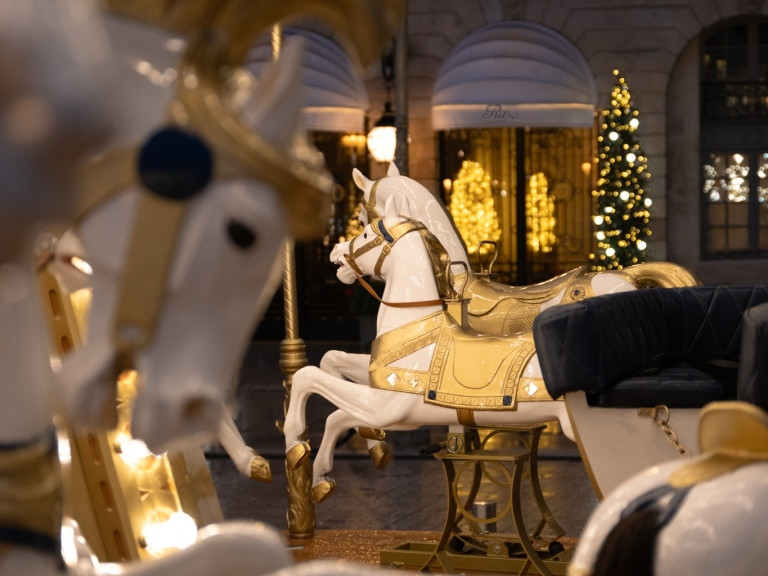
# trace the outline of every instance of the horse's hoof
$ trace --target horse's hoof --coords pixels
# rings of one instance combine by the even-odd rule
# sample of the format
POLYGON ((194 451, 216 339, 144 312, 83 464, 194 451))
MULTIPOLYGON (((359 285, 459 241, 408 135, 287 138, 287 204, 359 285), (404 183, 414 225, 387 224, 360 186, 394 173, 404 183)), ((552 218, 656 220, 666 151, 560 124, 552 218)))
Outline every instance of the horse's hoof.
POLYGON ((273 479, 269 462, 264 458, 252 450, 254 456, 250 462, 250 479, 261 481, 267 483, 272 483, 273 479))
POLYGON ((287 464, 290 468, 295 469, 299 468, 307 459, 310 453, 310 448, 307 442, 301 441, 286 452, 286 458, 287 464))
POLYGON ((358 430, 359 435, 364 438, 367 439, 379 441, 384 441, 386 438, 386 431, 381 429, 374 428, 368 427, 359 427, 358 430))
POLYGON ((385 442, 379 442, 369 449, 369 454, 373 462, 376 469, 383 470, 388 464, 391 458, 391 453, 388 444, 385 442))
POLYGON ((316 503, 320 503, 327 499, 335 490, 336 484, 334 480, 326 478, 321 481, 312 487, 312 492, 313 498, 316 503))

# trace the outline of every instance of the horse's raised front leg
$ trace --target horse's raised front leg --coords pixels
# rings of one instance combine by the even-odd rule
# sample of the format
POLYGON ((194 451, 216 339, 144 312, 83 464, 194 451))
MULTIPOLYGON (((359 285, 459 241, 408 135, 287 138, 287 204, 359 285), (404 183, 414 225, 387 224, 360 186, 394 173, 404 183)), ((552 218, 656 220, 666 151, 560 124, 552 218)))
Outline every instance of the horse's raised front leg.
MULTIPOLYGON (((342 410, 337 410, 327 417, 321 444, 315 457, 313 468, 313 486, 312 491, 315 502, 320 503, 329 497, 335 489, 335 482, 327 476, 333 468, 334 451, 339 439, 344 432, 352 428, 358 429, 367 425, 342 410)), ((370 438, 367 442, 369 452, 377 468, 382 469, 390 459, 390 453, 385 442, 370 438)))
POLYGON ((316 367, 308 366, 297 371, 293 378, 291 397, 284 425, 284 431, 286 443, 286 455, 289 465, 297 466, 309 455, 309 446, 300 439, 306 427, 306 403, 311 394, 317 393, 346 413, 359 424, 364 423, 371 427, 385 429, 397 424, 411 411, 413 402, 423 403, 422 399, 417 395, 388 391, 359 385, 331 375, 316 367))
POLYGON ((246 444, 235 424, 231 412, 228 407, 224 406, 218 429, 218 440, 242 475, 255 480, 271 483, 272 477, 270 464, 267 460, 246 444))
POLYGON ((356 383, 361 384, 368 385, 369 379, 368 373, 370 361, 370 355, 364 354, 349 353, 338 350, 330 350, 323 355, 319 365, 320 369, 330 374, 339 378, 344 378, 356 383))

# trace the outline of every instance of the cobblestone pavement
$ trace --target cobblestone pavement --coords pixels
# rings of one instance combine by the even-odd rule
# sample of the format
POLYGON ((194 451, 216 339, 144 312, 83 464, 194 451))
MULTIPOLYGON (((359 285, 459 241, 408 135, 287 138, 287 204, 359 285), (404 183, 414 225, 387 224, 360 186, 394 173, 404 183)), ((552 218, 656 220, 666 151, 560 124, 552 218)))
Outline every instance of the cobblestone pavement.
MULTIPOLYGON (((387 437, 393 452, 392 460, 385 470, 375 470, 362 443, 353 439, 337 449, 333 477, 337 482, 337 490, 328 500, 315 508, 316 529, 440 531, 444 522, 447 492, 443 468, 434 458, 418 456, 419 447, 444 439, 447 432, 446 428, 424 428, 413 432, 390 433, 387 437)), ((251 519, 263 521, 281 529, 286 528, 287 492, 283 453, 283 438, 275 424, 283 415, 284 392, 279 364, 279 342, 257 341, 252 344, 240 375, 237 424, 247 443, 271 461, 274 483, 266 484, 243 478, 218 446, 208 449, 209 465, 226 519, 251 519)), ((550 508, 568 536, 577 537, 597 502, 574 444, 558 433, 544 432, 540 448, 539 474, 542 490, 550 508)), ((313 448, 319 446, 325 419, 332 409, 329 403, 318 397, 311 397, 307 413, 310 441, 313 448)), ((333 348, 357 351, 356 342, 307 342, 307 352, 310 364, 316 364, 324 351, 333 348)), ((536 512, 524 484, 523 508, 526 519, 536 512)))

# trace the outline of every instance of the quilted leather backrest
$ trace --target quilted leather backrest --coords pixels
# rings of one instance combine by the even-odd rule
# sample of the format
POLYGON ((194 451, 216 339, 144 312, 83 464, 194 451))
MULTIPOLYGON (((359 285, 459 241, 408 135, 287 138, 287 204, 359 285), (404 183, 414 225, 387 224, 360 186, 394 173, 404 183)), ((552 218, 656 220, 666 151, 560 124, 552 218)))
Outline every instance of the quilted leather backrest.
POLYGON ((739 368, 738 387, 738 398, 757 405, 768 411, 768 304, 762 304, 748 310, 745 314, 741 348, 742 354, 739 368))
POLYGON ((738 361, 740 356, 743 316, 747 309, 768 301, 768 285, 702 286, 680 288, 653 288, 591 298, 577 303, 549 308, 535 318, 533 331, 537 353, 548 392, 555 398, 571 391, 581 390, 597 393, 625 379, 650 368, 660 368, 684 361, 699 363, 715 360, 738 361))

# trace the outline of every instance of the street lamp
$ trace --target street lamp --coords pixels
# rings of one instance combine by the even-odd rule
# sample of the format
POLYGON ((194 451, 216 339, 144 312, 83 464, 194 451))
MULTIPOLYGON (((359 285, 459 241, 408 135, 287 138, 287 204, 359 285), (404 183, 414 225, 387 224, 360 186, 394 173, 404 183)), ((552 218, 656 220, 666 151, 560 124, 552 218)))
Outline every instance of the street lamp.
POLYGON ((367 136, 367 142, 368 148, 375 161, 388 163, 394 160, 397 141, 396 134, 395 117, 391 102, 386 101, 383 115, 375 124, 367 136))
POLYGON ((394 44, 391 44, 389 49, 382 55, 381 65, 384 82, 387 94, 383 115, 375 124, 367 136, 367 145, 372 157, 379 162, 390 162, 394 160, 397 143, 396 132, 396 121, 394 111, 390 99, 390 93, 394 80, 394 44))

